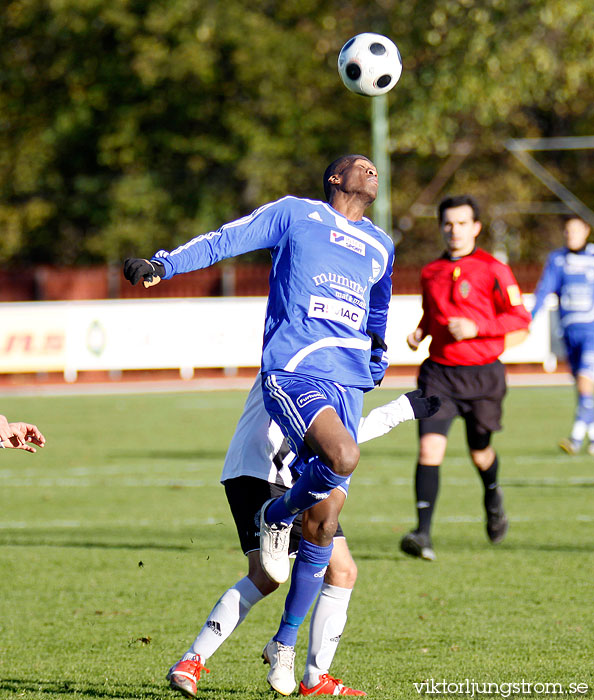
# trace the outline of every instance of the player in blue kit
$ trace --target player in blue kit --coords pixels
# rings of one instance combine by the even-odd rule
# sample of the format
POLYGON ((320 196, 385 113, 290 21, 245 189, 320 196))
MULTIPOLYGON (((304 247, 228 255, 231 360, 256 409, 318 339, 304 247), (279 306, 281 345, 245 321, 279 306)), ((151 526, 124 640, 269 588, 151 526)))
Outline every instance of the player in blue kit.
POLYGON ((130 259, 124 263, 124 276, 134 284, 143 278, 146 287, 180 273, 203 268, 225 258, 258 249, 269 249, 273 260, 265 324, 261 372, 264 404, 271 418, 279 425, 292 451, 299 457, 293 466, 301 476, 283 496, 266 502, 262 508, 260 522, 262 567, 271 580, 282 584, 289 576, 288 542, 292 521, 304 510, 301 538, 280 629, 262 653, 272 667, 267 679, 278 692, 290 694, 293 682, 283 676, 283 661, 294 650, 298 629, 319 592, 332 551, 338 515, 343 504, 350 476, 358 464, 357 430, 362 410, 363 394, 381 381, 386 368, 384 335, 392 289, 391 278, 395 247, 390 237, 363 215, 366 209, 376 198, 378 183, 376 168, 366 156, 352 155, 340 157, 326 168, 323 184, 327 202, 288 196, 263 206, 247 216, 195 238, 171 252, 159 251, 150 260, 130 259))
POLYGON ((570 437, 561 441, 560 448, 572 456, 578 454, 587 436, 588 440, 587 452, 594 456, 594 245, 587 242, 591 227, 576 215, 566 218, 564 229, 565 246, 552 252, 549 256, 536 290, 536 299, 532 314, 533 318, 543 306, 546 296, 554 293, 559 299, 559 317, 568 361, 577 387, 577 406, 570 437))
MULTIPOLYGON (((258 378, 250 391, 225 458, 221 479, 236 526, 242 549, 248 559, 248 573, 224 593, 215 605, 189 649, 171 668, 167 677, 172 688, 191 698, 197 695, 197 684, 203 673, 210 673, 204 664, 240 625, 254 605, 279 587, 263 573, 259 556, 259 532, 254 516, 269 497, 285 492, 294 482, 295 475, 290 468, 295 455, 289 451, 282 433, 264 409, 261 382, 258 378)), ((328 673, 346 623, 348 606, 357 575, 357 569, 348 549, 346 536, 339 523, 334 539, 334 550, 311 616, 308 652, 302 681, 299 686, 299 695, 366 695, 363 691, 352 689, 328 673)), ((403 421, 412 420, 424 408, 435 404, 436 397, 421 398, 415 390, 371 411, 358 425, 358 442, 362 443, 385 434, 403 421)), ((283 690, 288 692, 297 685, 294 675, 294 652, 288 647, 276 664, 282 671, 283 690)), ((296 554, 301 534, 301 523, 298 517, 290 533, 290 551, 296 554)))

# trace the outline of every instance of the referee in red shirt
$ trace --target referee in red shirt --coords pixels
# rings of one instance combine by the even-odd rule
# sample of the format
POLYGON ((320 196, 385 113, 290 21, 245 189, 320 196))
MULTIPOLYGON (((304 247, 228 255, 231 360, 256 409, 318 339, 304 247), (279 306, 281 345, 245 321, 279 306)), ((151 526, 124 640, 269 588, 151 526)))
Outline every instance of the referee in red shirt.
POLYGON ((490 443, 492 432, 501 429, 502 401, 506 392, 505 369, 498 359, 505 348, 526 339, 531 318, 523 304, 520 291, 510 268, 476 246, 476 239, 481 230, 480 213, 473 197, 461 195, 444 199, 438 207, 439 226, 446 245, 444 255, 423 267, 421 275, 423 316, 417 328, 407 338, 408 346, 415 351, 426 336, 431 336, 429 356, 419 368, 418 385, 425 395, 439 395, 442 401, 440 409, 432 418, 419 420, 419 449, 415 480, 418 528, 402 537, 401 548, 407 554, 429 560, 435 559, 430 533, 431 521, 439 487, 439 467, 445 455, 449 429, 454 418, 459 415, 464 419, 470 456, 483 482, 487 535, 493 544, 502 541, 507 531, 508 521, 504 511, 502 491, 497 483, 498 457, 490 443))

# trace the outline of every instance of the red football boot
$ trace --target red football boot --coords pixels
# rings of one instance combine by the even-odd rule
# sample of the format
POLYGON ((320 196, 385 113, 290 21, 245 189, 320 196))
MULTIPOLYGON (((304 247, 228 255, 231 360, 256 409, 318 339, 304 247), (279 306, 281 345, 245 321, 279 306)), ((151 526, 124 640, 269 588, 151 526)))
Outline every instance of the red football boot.
POLYGON ((197 693, 197 682, 200 678, 201 672, 209 673, 210 671, 202 664, 200 655, 196 654, 193 658, 179 661, 171 667, 167 675, 167 679, 170 683, 170 687, 174 690, 177 690, 187 697, 195 698, 197 693))
POLYGON ((368 695, 364 691, 353 689, 343 685, 341 679, 334 678, 328 674, 324 674, 320 676, 320 682, 312 688, 306 688, 301 681, 299 691, 299 695, 345 695, 364 696, 368 695))

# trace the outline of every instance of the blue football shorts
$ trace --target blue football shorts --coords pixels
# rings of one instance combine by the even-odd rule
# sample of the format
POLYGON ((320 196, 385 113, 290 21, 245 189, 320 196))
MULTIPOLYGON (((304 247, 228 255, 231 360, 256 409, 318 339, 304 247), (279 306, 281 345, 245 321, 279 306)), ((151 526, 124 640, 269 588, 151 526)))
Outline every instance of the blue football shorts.
POLYGON ((345 387, 340 384, 290 372, 274 371, 262 375, 262 386, 264 405, 271 418, 279 425, 291 450, 300 457, 291 467, 299 471, 314 453, 304 441, 304 435, 319 413, 329 407, 333 408, 351 435, 356 441, 363 405, 363 391, 357 388, 345 387))
POLYGON ((565 342, 567 353, 567 359, 574 377, 580 374, 587 376, 594 380, 594 336, 590 335, 580 337, 575 334, 565 336, 565 342))

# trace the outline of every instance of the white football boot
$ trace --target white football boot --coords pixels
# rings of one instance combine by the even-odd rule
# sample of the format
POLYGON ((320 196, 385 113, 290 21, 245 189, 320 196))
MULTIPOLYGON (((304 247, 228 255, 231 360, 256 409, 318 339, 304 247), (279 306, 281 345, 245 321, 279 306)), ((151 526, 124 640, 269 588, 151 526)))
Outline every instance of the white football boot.
POLYGON ((269 663, 271 668, 267 676, 267 680, 271 687, 279 693, 283 695, 289 695, 296 689, 296 683, 294 675, 294 666, 295 652, 294 647, 284 645, 271 639, 263 649, 262 656, 264 663, 269 663))
POLYGON ((280 523, 267 524, 264 519, 264 514, 269 504, 276 499, 270 499, 263 504, 260 513, 260 561, 263 569, 268 577, 273 581, 280 583, 286 582, 290 574, 289 543, 292 524, 287 525, 280 523))

